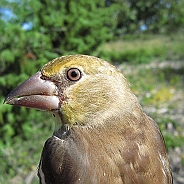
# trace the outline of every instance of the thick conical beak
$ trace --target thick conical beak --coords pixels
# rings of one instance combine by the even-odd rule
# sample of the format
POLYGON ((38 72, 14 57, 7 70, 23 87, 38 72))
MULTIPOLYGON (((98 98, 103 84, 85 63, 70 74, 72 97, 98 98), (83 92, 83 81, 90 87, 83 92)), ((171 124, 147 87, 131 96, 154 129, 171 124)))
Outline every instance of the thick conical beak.
POLYGON ((9 104, 13 105, 22 106, 39 109, 42 110, 50 111, 51 110, 55 110, 60 108, 60 103, 59 98, 57 92, 57 88, 53 82, 48 80, 43 80, 41 77, 42 75, 40 71, 39 71, 24 82, 12 91, 9 93, 4 102, 5 104, 9 104))

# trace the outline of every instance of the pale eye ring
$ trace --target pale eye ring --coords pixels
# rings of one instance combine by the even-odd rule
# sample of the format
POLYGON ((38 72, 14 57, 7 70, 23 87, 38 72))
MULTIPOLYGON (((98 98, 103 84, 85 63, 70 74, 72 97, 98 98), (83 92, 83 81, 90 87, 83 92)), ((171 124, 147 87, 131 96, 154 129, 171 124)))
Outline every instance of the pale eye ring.
POLYGON ((78 81, 81 77, 82 76, 81 71, 77 68, 70 68, 67 72, 67 78, 71 81, 78 81))

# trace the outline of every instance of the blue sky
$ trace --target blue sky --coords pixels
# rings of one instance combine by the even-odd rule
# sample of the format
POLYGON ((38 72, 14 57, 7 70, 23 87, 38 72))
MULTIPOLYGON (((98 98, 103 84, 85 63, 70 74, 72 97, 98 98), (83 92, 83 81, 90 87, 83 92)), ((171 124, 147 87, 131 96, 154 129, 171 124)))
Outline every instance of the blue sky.
POLYGON ((11 10, 6 8, 0 8, 0 11, 1 17, 3 21, 7 21, 12 19, 14 15, 13 15, 11 10))
MULTIPOLYGON (((4 21, 11 21, 11 19, 15 17, 15 16, 10 9, 4 8, 0 8, 1 19, 4 21)), ((26 23, 23 23, 22 25, 22 29, 25 30, 30 30, 32 27, 32 23, 30 22, 26 23)))

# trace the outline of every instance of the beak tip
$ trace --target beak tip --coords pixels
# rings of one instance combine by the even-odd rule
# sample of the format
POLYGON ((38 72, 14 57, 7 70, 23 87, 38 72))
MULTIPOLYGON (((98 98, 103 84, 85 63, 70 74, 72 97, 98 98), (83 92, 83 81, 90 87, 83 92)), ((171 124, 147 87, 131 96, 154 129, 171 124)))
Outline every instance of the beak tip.
POLYGON ((13 93, 11 91, 5 98, 3 104, 11 104, 11 100, 16 96, 11 94, 13 93))
POLYGON ((3 104, 8 104, 8 100, 9 101, 7 97, 6 97, 4 101, 3 100, 3 104))
POLYGON ((10 97, 6 97, 3 103, 4 104, 10 104, 11 106, 11 98, 10 97))

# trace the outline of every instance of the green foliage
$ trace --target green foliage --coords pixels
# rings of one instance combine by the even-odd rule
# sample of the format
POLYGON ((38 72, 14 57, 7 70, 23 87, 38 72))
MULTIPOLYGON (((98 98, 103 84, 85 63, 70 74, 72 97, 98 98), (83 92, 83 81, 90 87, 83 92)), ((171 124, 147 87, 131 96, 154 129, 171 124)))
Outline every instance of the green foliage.
POLYGON ((49 51, 56 54, 61 55, 70 53, 81 53, 85 54, 90 53, 103 42, 111 39, 113 35, 113 30, 116 25, 116 21, 109 22, 109 19, 111 19, 114 13, 115 5, 106 6, 105 1, 87 1, 83 0, 77 1, 52 1, 48 0, 44 1, 38 0, 32 0, 28 1, 20 1, 16 2, 14 1, 7 4, 12 10, 16 16, 13 20, 14 23, 18 21, 19 27, 26 23, 31 23, 32 28, 28 31, 24 31, 26 36, 26 44, 36 55, 38 57, 40 52, 44 53, 45 51, 49 51))
POLYGON ((164 1, 158 0, 154 0, 150 1, 140 0, 139 1, 131 0, 127 1, 123 0, 112 0, 111 2, 119 4, 119 8, 117 10, 116 15, 118 18, 118 22, 117 27, 116 34, 119 35, 130 33, 141 32, 141 26, 145 27, 147 32, 158 33, 169 33, 177 31, 182 28, 184 27, 184 11, 182 7, 184 6, 184 1, 182 0, 177 1, 163 0, 164 1))
POLYGON ((172 148, 179 147, 183 146, 184 138, 183 134, 182 133, 182 129, 177 123, 177 122, 172 119, 168 118, 159 118, 155 115, 156 116, 155 118, 157 119, 157 123, 158 123, 160 129, 161 129, 165 142, 167 149, 172 148), (172 123, 174 125, 174 129, 178 130, 177 131, 177 134, 173 134, 173 132, 165 131, 169 123, 172 123))
MULTIPOLYGON (((27 176, 30 171, 34 171, 36 172, 40 157, 43 146, 46 139, 50 136, 53 130, 49 121, 43 121, 42 124, 36 121, 36 122, 29 123, 31 122, 25 122, 23 130, 26 132, 23 132, 18 136, 12 138, 14 143, 10 145, 6 144, 1 144, 1 141, 0 144, 0 156, 1 162, 0 173, 3 173, 0 177, 0 183, 17 183, 17 184, 26 182, 22 179, 27 177, 27 176), (21 175, 20 180, 17 181, 15 176, 18 176, 16 175, 21 175)), ((47 114, 41 114, 44 115, 45 119, 47 119, 47 114)), ((38 183, 38 177, 37 180, 35 183, 38 183)), ((11 141, 7 142, 11 144, 11 141)))
POLYGON ((170 88, 167 86, 163 86, 159 89, 155 90, 150 94, 149 98, 145 99, 147 102, 148 103, 155 105, 156 105, 168 102, 168 101, 173 100, 171 99, 175 96, 174 95, 172 92, 172 88, 170 88))
POLYGON ((103 45, 103 47, 100 47, 97 52, 97 55, 107 60, 120 63, 125 62, 137 64, 144 63, 148 63, 153 60, 157 59, 158 60, 181 60, 184 56, 183 47, 184 49, 184 37, 182 33, 174 33, 176 34, 164 35, 152 35, 148 34, 134 35, 132 36, 128 35, 117 41, 110 42, 103 45))

